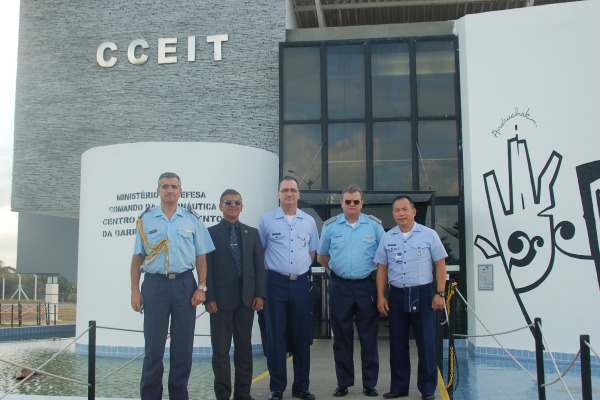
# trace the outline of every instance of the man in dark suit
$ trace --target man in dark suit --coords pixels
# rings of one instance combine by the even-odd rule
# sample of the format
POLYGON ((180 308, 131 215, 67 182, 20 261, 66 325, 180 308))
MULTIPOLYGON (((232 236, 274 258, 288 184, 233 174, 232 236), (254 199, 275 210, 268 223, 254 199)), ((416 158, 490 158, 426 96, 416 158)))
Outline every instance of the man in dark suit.
POLYGON ((229 355, 232 337, 235 349, 234 356, 235 376, 233 400, 251 400, 250 391, 253 370, 251 337, 255 311, 262 310, 266 291, 265 281, 264 253, 257 229, 247 226, 238 220, 243 208, 242 197, 238 192, 232 189, 226 189, 221 196, 219 207, 223 214, 223 219, 216 225, 208 228, 216 250, 207 256, 207 287, 205 307, 210 314, 211 340, 213 352, 212 365, 215 377, 214 389, 217 400, 230 399, 232 391, 231 384, 231 373, 229 355))

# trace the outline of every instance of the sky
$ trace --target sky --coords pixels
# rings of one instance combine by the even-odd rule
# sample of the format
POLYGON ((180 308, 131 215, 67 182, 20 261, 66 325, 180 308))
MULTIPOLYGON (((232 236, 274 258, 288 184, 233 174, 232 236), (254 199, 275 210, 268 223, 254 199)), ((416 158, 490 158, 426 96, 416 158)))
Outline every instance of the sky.
POLYGON ((0 0, 0 34, 2 50, 2 58, 0 64, 0 259, 8 266, 16 267, 17 234, 18 214, 10 211, 11 186, 12 178, 13 151, 14 115, 15 89, 17 62, 19 7, 19 0, 0 0))

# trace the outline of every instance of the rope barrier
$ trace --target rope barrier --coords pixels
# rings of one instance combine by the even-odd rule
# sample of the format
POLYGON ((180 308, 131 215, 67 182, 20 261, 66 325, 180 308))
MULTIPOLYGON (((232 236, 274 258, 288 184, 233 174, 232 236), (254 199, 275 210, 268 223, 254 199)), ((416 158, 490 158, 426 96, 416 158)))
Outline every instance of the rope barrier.
POLYGON ((96 328, 101 329, 113 330, 138 333, 143 333, 143 330, 137 330, 121 328, 110 327, 97 325, 96 328))
POLYGON ((69 378, 64 377, 47 372, 14 362, 3 359, 0 358, 0 361, 7 363, 20 368, 29 370, 39 374, 45 375, 62 380, 67 381, 86 386, 90 385, 86 382, 80 381, 69 378))
POLYGON ((573 400, 573 398, 567 386, 562 377, 552 353, 549 349, 545 336, 543 333, 542 329, 541 324, 539 324, 539 328, 545 347, 546 348, 554 366, 557 373, 558 373, 559 377, 559 378, 568 394, 570 399, 573 400))
MULTIPOLYGON (((22 368, 29 369, 31 372, 23 379, 3 394, 1 394, 0 399, 1 400, 11 393, 21 385, 31 378, 36 373, 86 386, 90 386, 89 382, 84 382, 69 378, 59 376, 40 370, 45 366, 62 353, 73 344, 78 341, 81 337, 89 332, 90 328, 88 328, 45 362, 37 368, 32 368, 15 363, 1 358, 0 361, 22 368)), ((101 378, 96 380, 95 383, 100 383, 137 360, 145 355, 145 351, 141 353, 101 378)), ((106 326, 95 326, 97 328, 138 333, 142 333, 145 331, 131 329, 110 327, 106 326)), ((207 311, 203 311, 194 318, 197 319, 204 315, 207 311)), ((211 334, 194 334, 194 336, 205 337, 211 334)), ((170 331, 166 337, 170 338, 170 331)), ((1 307, 0 312, 2 312, 1 307)))
POLYGON ((491 334, 491 336, 496 342, 522 370, 526 372, 533 381, 537 382, 537 380, 518 360, 502 345, 485 325, 478 316, 470 305, 465 299, 458 289, 455 289, 457 293, 464 303, 473 314, 478 321, 487 332, 491 334))
POLYGON ((508 331, 496 333, 494 334, 471 335, 459 334, 454 334, 455 337, 467 338, 474 337, 472 338, 481 337, 488 337, 496 335, 497 336, 516 332, 521 330, 528 329, 534 327, 534 324, 530 324, 525 326, 508 331))
MULTIPOLYGON (((89 327, 77 337, 68 344, 44 363, 37 368, 39 370, 45 366, 51 361, 61 354, 69 347, 89 331, 89 327)), ((31 378, 34 374, 33 370, 31 373, 27 375, 24 379, 19 382, 3 394, 0 398, 0 400, 5 398, 9 394, 11 393, 21 385, 31 378)))
MULTIPOLYGON (((448 382, 445 386, 446 390, 452 387, 454 379, 455 361, 455 349, 452 344, 449 348, 449 377, 448 382)), ((451 300, 454 295, 455 289, 457 285, 457 282, 453 282, 449 287, 447 297, 445 303, 445 313, 446 319, 441 325, 447 324, 450 328, 449 318, 449 314, 451 313, 451 300)))
POLYGON ((97 384, 108 378, 113 375, 117 372, 129 365, 143 356, 144 356, 145 352, 142 352, 142 353, 127 362, 113 371, 108 373, 108 374, 101 378, 97 380, 96 381, 97 384))
MULTIPOLYGON (((113 330, 138 333, 142 333, 145 331, 141 330, 137 330, 121 328, 112 327, 102 326, 97 326, 97 328, 99 328, 109 330, 113 330)), ((210 336, 210 334, 194 334, 194 337, 206 337, 210 336)))
POLYGON ((598 354, 589 343, 584 341, 585 345, 596 355, 596 357, 600 358, 600 356, 598 354))
POLYGON ((450 351, 449 360, 449 366, 450 376, 448 382, 445 386, 446 391, 447 390, 453 385, 454 377, 454 371, 455 351, 454 346, 453 346, 448 350, 450 351))
MULTIPOLYGON (((97 384, 100 383, 116 373, 117 372, 126 367, 132 363, 145 355, 145 350, 138 355, 119 367, 109 373, 101 378, 95 381, 97 384)), ((120 328, 101 326, 96 325, 96 328, 100 328, 102 329, 123 331, 139 333, 143 333, 143 330, 136 330, 120 328)), ((207 312, 205 310, 195 317, 196 320, 207 312)), ((193 336, 211 336, 208 334, 196 334, 193 336)), ((170 336, 170 332, 167 333, 167 340, 170 336)))
POLYGON ((560 375, 554 381, 547 383, 543 384, 544 387, 553 385, 555 383, 567 374, 573 366, 581 354, 581 350, 578 350, 577 354, 575 356, 565 371, 560 375))

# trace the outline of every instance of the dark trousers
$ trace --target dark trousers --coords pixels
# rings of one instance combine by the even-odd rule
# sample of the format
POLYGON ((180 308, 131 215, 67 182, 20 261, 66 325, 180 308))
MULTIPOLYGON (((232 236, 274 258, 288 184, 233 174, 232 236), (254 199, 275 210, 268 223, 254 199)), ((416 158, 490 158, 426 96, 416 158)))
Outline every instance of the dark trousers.
POLYGON ((408 393, 410 380, 409 329, 412 326, 418 351, 418 363, 417 386, 421 394, 433 394, 437 386, 438 373, 436 352, 435 348, 434 313, 431 307, 433 295, 431 285, 425 285, 411 288, 411 292, 418 291, 419 303, 419 312, 404 312, 405 292, 410 289, 397 289, 391 285, 389 293, 389 323, 390 347, 391 391, 408 393))
POLYGON ((217 400, 229 399, 232 393, 231 382, 230 352, 232 339, 234 344, 234 365, 235 369, 234 400, 249 400, 253 368, 251 335, 254 317, 254 312, 252 308, 241 305, 233 310, 220 310, 215 314, 210 314, 211 343, 213 351, 212 360, 212 366, 215 378, 214 383, 214 389, 217 400))
POLYGON ((270 377, 270 391, 285 391, 287 384, 286 355, 287 351, 286 328, 289 324, 290 331, 291 347, 293 354, 294 381, 292 387, 293 391, 307 390, 309 388, 310 356, 310 309, 309 282, 307 274, 301 275, 295 280, 290 280, 290 277, 282 275, 272 271, 267 272, 267 297, 265 303, 265 312, 267 331, 267 361, 270 377))
POLYGON ((196 308, 191 305, 192 296, 197 287, 196 281, 191 271, 179 275, 176 279, 170 280, 161 274, 146 274, 141 289, 144 301, 144 325, 145 353, 140 388, 141 400, 158 400, 162 399, 163 386, 162 382, 163 374, 163 359, 170 319, 170 368, 168 382, 169 395, 171 400, 189 400, 187 386, 191 370, 195 323, 196 308))
POLYGON ((329 281, 330 322, 334 337, 333 348, 338 387, 348 387, 354 385, 354 370, 353 355, 354 333, 353 326, 356 322, 357 331, 361 346, 362 387, 375 387, 378 381, 379 365, 377 336, 379 317, 377 306, 376 285, 374 280, 369 278, 357 281, 347 280, 333 276, 329 281))

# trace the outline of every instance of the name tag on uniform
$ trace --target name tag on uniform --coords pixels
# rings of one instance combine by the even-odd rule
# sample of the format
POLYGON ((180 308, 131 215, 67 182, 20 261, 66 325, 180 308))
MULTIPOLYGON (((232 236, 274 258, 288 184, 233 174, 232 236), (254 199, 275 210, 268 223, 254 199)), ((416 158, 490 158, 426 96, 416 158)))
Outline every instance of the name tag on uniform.
POLYGON ((277 239, 282 236, 282 234, 278 232, 274 232, 270 234, 271 238, 276 239, 277 239))
POLYGON ((156 230, 158 229, 155 229, 150 231, 149 230, 148 234, 152 234, 158 231, 156 230))
POLYGON ((418 249, 416 253, 417 258, 418 257, 421 257, 422 255, 422 250, 420 249, 418 249))
POLYGON ((398 262, 402 261, 402 254, 400 253, 396 253, 395 257, 395 261, 398 262))
POLYGON ((396 250, 398 249, 398 245, 397 244, 389 243, 391 244, 386 244, 385 249, 388 250, 396 250))

